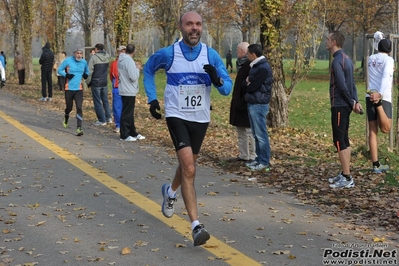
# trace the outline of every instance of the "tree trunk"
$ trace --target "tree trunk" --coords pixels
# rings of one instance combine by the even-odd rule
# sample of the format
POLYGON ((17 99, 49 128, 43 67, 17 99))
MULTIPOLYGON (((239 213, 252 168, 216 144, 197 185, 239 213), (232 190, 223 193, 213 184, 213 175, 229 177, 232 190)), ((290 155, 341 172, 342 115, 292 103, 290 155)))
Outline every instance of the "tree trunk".
POLYGON ((271 4, 265 1, 261 3, 261 8, 263 12, 261 13, 260 36, 260 41, 264 50, 264 54, 273 71, 272 97, 269 104, 270 108, 267 123, 269 127, 286 127, 288 123, 288 106, 289 98, 285 82, 283 63, 283 56, 280 45, 282 42, 280 27, 281 26, 279 17, 270 16, 270 14, 275 14, 277 10, 281 7, 282 1, 277 0, 277 3, 271 4))
POLYGON ((114 25, 116 40, 116 48, 120 45, 125 45, 130 41, 129 38, 129 25, 131 20, 130 17, 130 1, 128 0, 121 0, 119 5, 117 9, 115 11, 115 20, 114 25))
MULTIPOLYGON (((20 49, 20 43, 21 45, 20 38, 20 29, 21 25, 20 14, 19 8, 21 7, 21 3, 17 0, 16 3, 10 2, 12 1, 3 0, 4 6, 3 15, 2 19, 8 19, 8 23, 13 27, 11 29, 14 34, 13 33, 14 49, 14 54, 16 54, 16 51, 20 51, 24 56, 25 52, 20 49), (7 17, 3 18, 5 14, 7 17)), ((17 80, 18 77, 18 73, 14 69, 14 76, 17 80)))
POLYGON ((29 82, 34 77, 32 58, 32 36, 31 31, 32 33, 33 17, 33 0, 22 0, 22 19, 21 23, 22 35, 22 40, 24 48, 25 63, 26 81, 29 82))
MULTIPOLYGON (((398 148, 399 148, 399 140, 398 142, 399 138, 399 108, 396 108, 397 117, 396 130, 395 147, 398 148)), ((399 93, 397 99, 397 105, 395 106, 398 106, 399 102, 399 93)), ((399 86, 398 88, 398 93, 399 91, 399 86)))
POLYGON ((269 104, 270 109, 269 111, 267 123, 268 126, 273 128, 280 127, 286 127, 288 124, 288 109, 289 97, 286 93, 286 88, 284 80, 280 78, 282 77, 281 69, 277 67, 271 65, 273 72, 273 78, 272 95, 271 100, 269 104))
POLYGON ((61 52, 65 50, 65 46, 66 32, 68 28, 68 24, 66 20, 66 1, 64 0, 57 0, 55 3, 55 9, 56 9, 54 13, 55 19, 55 54, 60 54, 61 52))
MULTIPOLYGON (((20 43, 20 33, 18 23, 19 25, 19 19, 16 19, 14 23, 12 25, 14 29, 14 38, 13 36, 14 44, 14 55, 16 55, 16 51, 22 52, 20 53, 24 56, 25 56, 25 52, 21 50, 20 43)), ((14 69, 14 78, 18 79, 18 71, 15 70, 15 67, 14 69)))
POLYGON ((91 34, 92 32, 90 28, 89 27, 85 27, 84 30, 84 46, 87 47, 91 47, 92 45, 92 41, 91 34))

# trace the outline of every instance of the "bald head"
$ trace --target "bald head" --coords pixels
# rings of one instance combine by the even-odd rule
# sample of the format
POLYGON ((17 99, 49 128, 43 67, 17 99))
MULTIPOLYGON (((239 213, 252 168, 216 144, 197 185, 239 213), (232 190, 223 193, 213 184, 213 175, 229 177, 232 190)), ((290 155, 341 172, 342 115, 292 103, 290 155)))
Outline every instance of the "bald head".
POLYGON ((180 26, 187 20, 200 20, 202 23, 202 18, 197 12, 193 11, 189 11, 181 15, 179 22, 180 26))
POLYGON ((248 42, 242 42, 237 45, 237 56, 238 58, 242 58, 246 56, 249 44, 248 42))
POLYGON ((191 11, 184 13, 180 18, 179 24, 179 28, 182 34, 183 40, 187 45, 193 47, 197 45, 200 41, 200 40, 202 33, 202 18, 197 12, 193 11, 191 11))

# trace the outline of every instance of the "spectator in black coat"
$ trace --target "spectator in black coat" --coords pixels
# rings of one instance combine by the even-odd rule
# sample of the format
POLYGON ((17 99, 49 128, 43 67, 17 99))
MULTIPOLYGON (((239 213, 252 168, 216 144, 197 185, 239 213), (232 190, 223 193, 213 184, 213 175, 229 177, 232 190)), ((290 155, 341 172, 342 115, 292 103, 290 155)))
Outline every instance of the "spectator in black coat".
POLYGON ((42 47, 43 52, 39 60, 39 62, 41 65, 41 70, 42 92, 42 98, 38 99, 41 101, 51 101, 52 99, 52 71, 54 64, 54 54, 50 49, 50 44, 48 41, 43 48, 42 47), (48 94, 46 88, 48 84, 48 94))
POLYGON ((237 74, 234 85, 230 111, 230 124, 236 127, 238 138, 238 149, 239 153, 237 157, 230 158, 229 161, 251 161, 256 158, 255 145, 255 140, 251 131, 247 107, 247 104, 244 98, 245 92, 241 85, 246 79, 248 77, 250 68, 250 63, 247 57, 247 49, 249 45, 247 42, 242 42, 237 45, 237 63, 236 61, 237 74))

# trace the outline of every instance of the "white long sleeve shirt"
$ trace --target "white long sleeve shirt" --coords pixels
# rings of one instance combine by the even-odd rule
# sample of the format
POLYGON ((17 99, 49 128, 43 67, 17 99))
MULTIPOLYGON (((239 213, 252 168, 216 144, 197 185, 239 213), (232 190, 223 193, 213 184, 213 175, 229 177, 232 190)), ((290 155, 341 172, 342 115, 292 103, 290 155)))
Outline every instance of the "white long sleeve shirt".
MULTIPOLYGON (((387 54, 379 52, 370 56, 368 62, 368 72, 369 82, 367 90, 376 90, 383 96, 383 100, 388 102, 392 102, 392 88, 394 68, 394 59, 387 54)), ((368 93, 365 97, 369 97, 368 93)))

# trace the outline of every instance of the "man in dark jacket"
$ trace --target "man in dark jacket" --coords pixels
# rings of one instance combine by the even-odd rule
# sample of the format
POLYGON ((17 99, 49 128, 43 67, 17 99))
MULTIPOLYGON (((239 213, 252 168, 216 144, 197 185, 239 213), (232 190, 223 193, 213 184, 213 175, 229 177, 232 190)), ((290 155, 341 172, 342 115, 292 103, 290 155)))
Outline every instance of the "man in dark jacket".
POLYGON ((38 99, 41 101, 51 101, 52 99, 52 73, 54 62, 54 54, 50 49, 50 44, 48 41, 43 48, 42 47, 43 52, 39 60, 39 62, 41 65, 41 70, 42 92, 42 98, 38 99), (48 94, 46 87, 48 84, 48 94))
POLYGON ((108 71, 110 58, 108 54, 104 51, 104 45, 100 43, 95 45, 95 54, 90 57, 89 64, 89 69, 90 73, 86 81, 89 87, 91 87, 92 94, 94 105, 95 112, 97 117, 97 121, 93 125, 100 126, 104 126, 108 123, 112 123, 111 112, 108 99, 108 71))
POLYGON ((234 85, 230 111, 230 124, 236 127, 238 138, 238 149, 239 153, 238 157, 231 158, 229 161, 252 161, 256 158, 255 147, 255 140, 252 134, 248 115, 247 104, 244 98, 245 94, 245 90, 241 87, 244 80, 245 81, 249 74, 250 68, 250 62, 247 57, 247 51, 249 44, 246 42, 242 42, 237 45, 237 60, 236 62, 237 74, 234 85))
POLYGON ((337 150, 342 169, 342 171, 338 176, 329 178, 330 188, 350 188, 354 187, 354 181, 350 173, 350 168, 351 150, 349 138, 349 131, 350 115, 352 111, 358 113, 362 112, 362 107, 358 100, 357 90, 354 79, 353 72, 353 65, 350 57, 344 53, 342 49, 345 39, 344 35, 340 32, 336 31, 329 34, 326 43, 326 49, 330 51, 333 56, 333 60, 331 64, 330 77, 330 93, 331 115, 333 142, 337 150))
POLYGON ((272 69, 263 55, 261 45, 257 44, 251 44, 248 48, 248 60, 251 61, 250 65, 251 69, 247 78, 243 83, 243 86, 246 90, 245 99, 247 103, 250 123, 252 132, 255 139, 257 158, 252 162, 245 163, 252 171, 269 171, 270 169, 269 162, 270 164, 270 146, 266 123, 266 117, 269 110, 269 104, 271 96, 273 77, 272 69))

